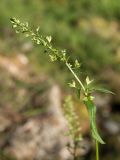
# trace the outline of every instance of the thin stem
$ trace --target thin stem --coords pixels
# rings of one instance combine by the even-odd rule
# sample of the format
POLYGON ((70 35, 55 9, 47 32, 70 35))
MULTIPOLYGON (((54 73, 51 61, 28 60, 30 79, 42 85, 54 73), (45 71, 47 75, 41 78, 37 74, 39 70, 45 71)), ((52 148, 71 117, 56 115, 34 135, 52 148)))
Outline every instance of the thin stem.
POLYGON ((73 160, 76 160, 76 143, 74 141, 74 149, 73 160))
POLYGON ((79 83, 84 91, 85 91, 85 87, 84 86, 78 77, 75 73, 67 62, 66 61, 66 65, 73 75, 79 83))
POLYGON ((97 140, 96 141, 96 160, 99 160, 99 144, 97 140))

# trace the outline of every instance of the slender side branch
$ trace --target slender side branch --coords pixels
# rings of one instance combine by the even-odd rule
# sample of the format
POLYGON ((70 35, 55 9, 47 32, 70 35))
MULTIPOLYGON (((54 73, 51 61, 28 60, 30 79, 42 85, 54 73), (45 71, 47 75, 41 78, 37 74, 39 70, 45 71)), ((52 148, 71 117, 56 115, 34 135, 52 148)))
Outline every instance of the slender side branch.
POLYGON ((82 88, 85 93, 85 88, 82 83, 78 77, 75 73, 67 62, 66 61, 66 65, 73 75, 77 81, 78 81, 82 88))

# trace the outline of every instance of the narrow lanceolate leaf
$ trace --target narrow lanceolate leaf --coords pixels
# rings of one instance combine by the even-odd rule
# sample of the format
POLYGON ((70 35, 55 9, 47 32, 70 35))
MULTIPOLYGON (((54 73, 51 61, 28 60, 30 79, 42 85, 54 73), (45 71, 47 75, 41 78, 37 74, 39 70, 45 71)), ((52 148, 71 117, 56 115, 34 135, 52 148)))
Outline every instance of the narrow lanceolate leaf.
POLYGON ((115 94, 115 93, 109 90, 102 88, 97 88, 97 87, 92 90, 94 90, 105 93, 111 94, 115 94))
POLYGON ((102 144, 106 144, 105 143, 100 136, 97 129, 96 122, 96 107, 93 102, 92 100, 87 97, 84 99, 84 103, 87 108, 88 111, 90 116, 90 125, 91 129, 92 137, 100 143, 102 144))

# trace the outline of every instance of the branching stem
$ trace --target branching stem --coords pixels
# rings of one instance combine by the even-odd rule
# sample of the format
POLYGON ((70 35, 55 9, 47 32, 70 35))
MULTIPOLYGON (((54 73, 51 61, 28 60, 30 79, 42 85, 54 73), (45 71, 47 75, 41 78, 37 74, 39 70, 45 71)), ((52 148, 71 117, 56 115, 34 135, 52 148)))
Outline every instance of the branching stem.
POLYGON ((66 65, 73 75, 78 82, 81 86, 83 90, 84 91, 85 91, 85 87, 84 86, 78 77, 75 73, 67 62, 66 61, 66 65))

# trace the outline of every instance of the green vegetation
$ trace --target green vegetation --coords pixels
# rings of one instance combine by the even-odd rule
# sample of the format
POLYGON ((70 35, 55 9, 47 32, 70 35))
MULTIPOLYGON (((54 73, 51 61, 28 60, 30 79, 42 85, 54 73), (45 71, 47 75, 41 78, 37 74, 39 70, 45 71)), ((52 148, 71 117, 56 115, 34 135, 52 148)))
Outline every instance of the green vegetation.
MULTIPOLYGON (((51 36, 47 36, 45 37, 41 35, 40 34, 39 29, 40 29, 39 27, 34 31, 30 28, 28 23, 27 22, 25 23, 20 22, 19 20, 15 18, 10 18, 13 28, 15 28, 16 33, 21 33, 28 37, 37 44, 43 46, 44 50, 45 49, 44 53, 48 54, 49 57, 52 62, 58 61, 59 62, 63 62, 64 65, 68 68, 72 75, 73 75, 74 79, 71 84, 70 82, 69 85, 69 86, 76 89, 77 93, 79 93, 79 99, 81 90, 84 96, 83 99, 82 99, 88 111, 90 118, 90 122, 92 138, 96 140, 96 160, 100 159, 99 158, 98 152, 98 143, 104 144, 104 142, 100 136, 97 130, 96 123, 96 107, 93 100, 94 98, 92 95, 93 92, 97 90, 102 92, 109 93, 113 93, 110 91, 105 89, 93 87, 93 85, 91 85, 93 81, 94 80, 90 80, 88 76, 87 76, 85 81, 84 84, 78 76, 76 72, 80 67, 80 64, 77 59, 76 59, 74 63, 72 64, 70 60, 70 57, 66 50, 60 50, 53 47, 51 43, 52 39, 52 37, 51 36)), ((72 132, 70 132, 72 136, 76 133, 76 127, 75 125, 74 120, 73 118, 71 122, 70 120, 71 126, 69 127, 73 126, 72 132)), ((70 114, 67 115, 73 117, 73 115, 72 114, 68 115, 70 114)), ((76 142, 76 138, 74 138, 75 143, 76 142)), ((74 158, 73 158, 74 160, 76 159, 74 158)), ((79 138, 78 139, 79 141, 79 138)))
POLYGON ((77 159, 76 151, 79 146, 78 145, 81 140, 82 140, 82 136, 80 132, 81 130, 78 117, 75 112, 73 103, 72 98, 71 96, 68 96, 65 101, 64 106, 64 110, 65 116, 68 122, 68 129, 69 129, 67 133, 66 134, 71 137, 72 137, 72 142, 67 145, 69 151, 73 157, 74 160, 77 159))
MULTIPOLYGON (((110 89, 115 91, 117 96, 114 97, 115 104, 120 101, 120 94, 119 90, 120 86, 119 80, 120 64, 120 32, 119 28, 120 20, 120 9, 119 0, 72 0, 1 0, 0 3, 0 56, 4 56, 10 58, 18 53, 24 54, 30 61, 30 66, 34 69, 36 76, 41 75, 42 72, 49 76, 49 80, 51 78, 51 74, 54 75, 54 80, 58 83, 63 87, 65 91, 69 90, 66 84, 73 79, 72 75, 66 68, 63 62, 59 61, 55 61, 55 63, 48 63, 48 53, 42 54, 44 51, 46 52, 45 48, 38 45, 34 46, 30 43, 32 47, 27 53, 21 49, 23 45, 29 43, 29 39, 22 37, 18 38, 14 32, 11 28, 9 21, 9 17, 16 17, 22 21, 27 21, 32 25, 33 29, 31 30, 36 30, 36 26, 40 26, 40 35, 50 35, 52 36, 52 44, 57 47, 57 50, 61 51, 60 48, 66 49, 71 58, 70 57, 70 62, 73 66, 77 58, 76 66, 80 60, 80 70, 79 68, 75 71, 78 76, 84 85, 86 85, 86 79, 87 75, 94 77, 97 84, 102 84, 106 87, 110 89)), ((41 109, 36 108, 32 102, 31 98, 39 92, 41 96, 44 91, 38 88, 33 86, 31 87, 31 83, 27 88, 27 81, 24 86, 20 84, 13 78, 8 81, 9 77, 3 74, 6 74, 3 69, 0 80, 2 84, 4 81, 4 85, 1 85, 1 102, 1 106, 6 106, 6 103, 11 105, 15 111, 22 110, 22 114, 28 117, 32 115, 36 115, 45 111, 41 109), (16 90, 29 88, 27 90, 28 94, 24 94, 28 96, 27 101, 24 95, 20 100, 18 95, 14 102, 14 97, 17 95, 16 90), (15 83, 15 87, 14 84, 11 88, 10 83, 15 83), (27 108, 24 112, 24 106, 27 106, 27 108), (15 88, 17 89, 13 91, 12 87, 15 88)), ((83 92, 80 86, 78 86, 79 83, 74 80, 68 84, 72 87, 76 84, 77 88, 72 89, 75 90, 78 97, 80 97, 80 90, 83 95, 83 92)), ((111 155, 107 157, 100 157, 103 159, 119 159, 119 155, 116 150, 114 154, 108 151, 111 155)), ((107 145, 104 146, 107 148, 109 147, 109 143, 107 143, 107 136, 105 137, 107 145)), ((96 91, 95 90, 91 82, 92 91, 96 91)), ((96 89, 101 91, 101 88, 96 88, 96 89)), ((94 132, 90 132, 94 137, 94 132)), ((49 57, 53 60, 54 60, 54 57, 49 57)), ((103 144, 100 148, 104 148, 103 144)), ((93 126, 92 121, 90 126, 93 126)), ((116 142, 111 145, 116 145, 116 142)), ((35 83, 36 86, 40 84, 35 83)), ((95 110, 91 111, 95 113, 95 110)), ((47 41, 46 37, 42 37, 46 39, 47 41)), ((97 86, 94 84, 95 88, 97 86)), ((111 141, 111 138, 108 139, 111 141)), ((50 37, 48 36, 48 40, 50 37)), ((93 119, 95 120, 95 116, 93 119)), ((91 88, 90 93, 91 95, 91 88)), ((118 115, 119 118, 119 112, 118 115)))
MULTIPOLYGON (((60 48, 66 48, 71 55, 71 58, 76 57, 81 60, 84 64, 83 69, 94 74, 98 75, 102 72, 100 67, 106 67, 106 65, 110 65, 115 68, 117 65, 117 69, 120 69, 119 63, 116 64, 115 53, 117 49, 119 44, 119 40, 117 40, 117 33, 113 34, 115 35, 107 38, 105 34, 104 36, 103 29, 108 30, 108 36, 112 31, 108 28, 114 20, 119 22, 120 14, 119 0, 101 0, 98 4, 98 0, 79 0, 81 1, 76 0, 72 2, 69 0, 63 0, 61 1, 57 0, 43 1, 45 0, 35 1, 30 0, 28 1, 19 1, 21 0, 6 1, 2 0, 0 7, 1 12, 0 17, 1 21, 0 22, 2 28, 6 29, 6 23, 9 27, 8 21, 8 17, 12 17, 16 14, 16 17, 22 17, 23 20, 28 21, 35 26, 40 24, 41 28, 41 32, 44 34, 52 35, 53 39, 55 36, 57 40, 52 42, 57 46, 60 46, 60 48), (116 41, 114 44, 113 39, 115 37, 116 41), (102 19, 100 18, 102 15, 102 19)), ((46 56, 41 57, 37 49, 36 53, 38 53, 36 60, 38 60, 42 63, 43 58, 47 60, 46 56)), ((61 73, 61 64, 58 68, 61 73)), ((1 32, 2 35, 5 32, 1 32)), ((48 68, 47 64, 46 66, 47 70, 48 68)), ((54 73, 57 74, 55 70, 54 73)), ((42 49, 39 50, 42 52, 42 49)), ((49 70, 50 71, 50 67, 49 70)))

